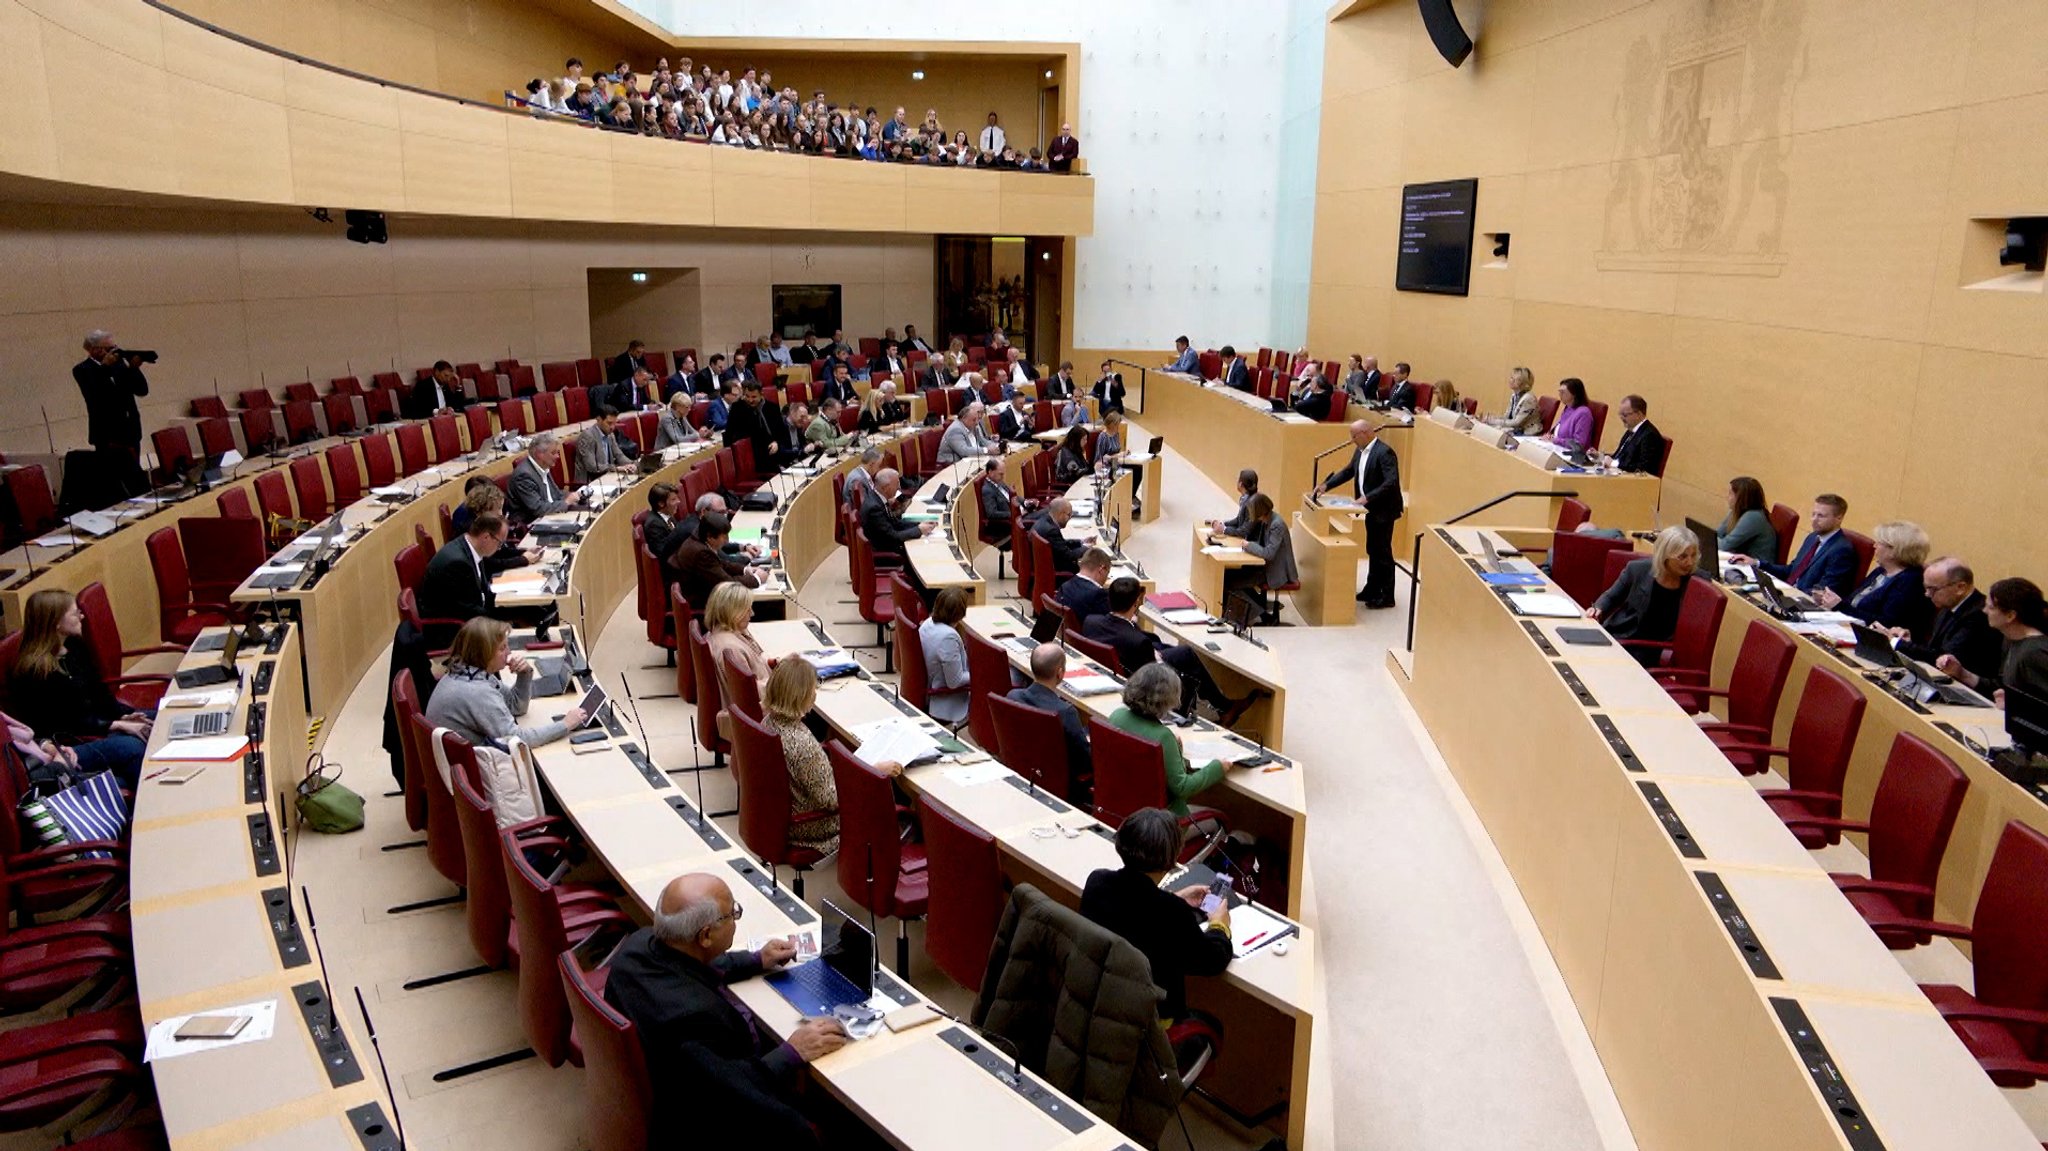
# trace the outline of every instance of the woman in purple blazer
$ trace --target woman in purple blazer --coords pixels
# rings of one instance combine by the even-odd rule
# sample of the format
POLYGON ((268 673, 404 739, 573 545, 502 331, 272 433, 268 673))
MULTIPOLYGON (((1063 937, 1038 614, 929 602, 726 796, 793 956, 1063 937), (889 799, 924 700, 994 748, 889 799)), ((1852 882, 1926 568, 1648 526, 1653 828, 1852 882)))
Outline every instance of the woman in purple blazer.
POLYGON ((1560 446, 1582 451, 1590 449, 1593 432, 1593 418, 1583 383, 1579 378, 1565 378, 1559 383, 1558 396, 1560 410, 1552 431, 1552 440, 1560 446))

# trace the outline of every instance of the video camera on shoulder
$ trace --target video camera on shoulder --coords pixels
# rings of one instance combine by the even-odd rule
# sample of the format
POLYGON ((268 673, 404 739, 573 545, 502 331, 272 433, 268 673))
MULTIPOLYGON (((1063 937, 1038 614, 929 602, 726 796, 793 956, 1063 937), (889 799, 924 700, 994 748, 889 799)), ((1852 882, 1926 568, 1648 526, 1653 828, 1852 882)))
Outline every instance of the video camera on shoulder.
POLYGON ((159 361, 159 353, 153 350, 141 350, 117 348, 113 351, 115 355, 138 364, 153 364, 159 361))

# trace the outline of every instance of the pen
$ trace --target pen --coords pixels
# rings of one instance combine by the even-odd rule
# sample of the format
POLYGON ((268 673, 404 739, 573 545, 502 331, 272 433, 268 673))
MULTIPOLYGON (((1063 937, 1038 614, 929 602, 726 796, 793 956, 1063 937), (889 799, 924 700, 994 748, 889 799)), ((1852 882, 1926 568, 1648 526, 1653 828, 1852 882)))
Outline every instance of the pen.
POLYGON ((1271 933, 1268 931, 1263 931, 1245 941, 1241 946, 1249 948, 1266 938, 1271 933))
POLYGON ((150 773, 143 778, 146 780, 152 780, 167 773, 171 769, 167 768, 162 768, 150 773))

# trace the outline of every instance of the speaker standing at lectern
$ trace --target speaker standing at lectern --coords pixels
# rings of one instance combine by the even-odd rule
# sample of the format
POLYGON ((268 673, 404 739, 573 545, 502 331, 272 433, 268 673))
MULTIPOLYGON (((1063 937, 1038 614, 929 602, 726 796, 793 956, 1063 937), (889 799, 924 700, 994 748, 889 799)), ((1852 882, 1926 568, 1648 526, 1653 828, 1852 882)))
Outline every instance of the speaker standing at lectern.
POLYGON ((1392 448, 1377 439, 1377 427, 1364 419, 1349 425, 1355 449, 1351 462, 1324 481, 1323 492, 1343 491, 1365 509, 1365 534, 1368 568, 1366 583, 1356 598, 1370 610, 1394 607, 1394 561, 1392 545, 1393 529, 1403 510, 1397 459, 1392 448))
POLYGON ((149 387, 140 365, 156 362, 155 352, 123 351, 108 331, 95 329, 82 342, 87 357, 71 370, 88 412, 88 442, 96 449, 109 486, 118 483, 124 495, 138 494, 147 487, 139 461, 143 431, 135 398, 148 395, 149 387))

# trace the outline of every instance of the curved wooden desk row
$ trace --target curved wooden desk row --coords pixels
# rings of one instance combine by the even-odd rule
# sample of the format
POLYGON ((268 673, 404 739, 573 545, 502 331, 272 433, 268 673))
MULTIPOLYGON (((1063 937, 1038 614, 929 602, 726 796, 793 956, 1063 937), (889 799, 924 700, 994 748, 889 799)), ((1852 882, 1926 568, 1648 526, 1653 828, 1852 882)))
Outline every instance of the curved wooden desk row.
POLYGON ((1618 645, 1573 646, 1557 633, 1588 621, 1521 618, 1479 578, 1476 530, 1431 528, 1423 544, 1428 594, 1421 599, 1408 695, 1502 856, 1558 964, 1638 1142, 1647 1151, 1741 1147, 1763 1151, 1866 1147, 1851 1132, 1872 1132, 1888 1149, 2038 1149, 2037 1139, 1812 857, 1683 711, 1618 645))
MULTIPOLYGON (((815 913, 775 886, 737 843, 699 833, 696 808, 643 753, 617 735, 603 750, 577 754, 561 743, 539 749, 540 770, 565 813, 646 911, 667 881, 687 870, 725 868, 746 913, 750 939, 816 926, 815 913)), ((1122 1137, 1100 1123, 1070 1134, 942 1046, 933 1045, 941 1028, 867 1040, 815 1064, 814 1071, 835 1094, 904 1148, 977 1146, 1086 1148, 1115 1146, 1122 1137)), ((1194 1002, 1224 1018, 1238 1051, 1290 1053, 1286 1060, 1248 1058, 1210 1081, 1217 1096, 1242 1114, 1264 1120, 1285 1108, 1291 1145, 1302 1146, 1314 1001, 1321 983, 1314 932, 1304 926, 1284 956, 1268 947, 1234 964, 1224 977, 1189 991, 1194 1002)), ((915 768, 903 778, 912 790, 931 793, 998 841, 1006 872, 1075 903, 1091 871, 1118 863, 1108 832, 1084 813, 1029 795, 1014 772, 979 784, 955 779, 956 763, 915 768)), ((1289 846, 1288 908, 1299 916, 1306 822, 1300 765, 1287 763, 1278 771, 1240 771, 1210 795, 1243 827, 1289 846)), ((856 462, 844 458, 808 476, 790 477, 776 513, 742 513, 738 520, 777 522, 779 584, 797 586, 832 552, 833 478, 856 462)), ((860 725, 905 714, 892 691, 867 677, 826 684, 817 709, 852 744, 860 725)), ((623 575, 603 598, 608 576, 584 565, 613 521, 630 524, 630 497, 598 514, 571 569, 570 592, 599 614, 623 600, 632 582, 623 575)), ((821 622, 756 622, 752 631, 772 656, 835 643, 821 622)), ((769 1024, 786 1033, 798 1020, 769 988, 752 984, 741 992, 769 1024)), ((992 634, 1030 630, 1005 609, 983 606, 970 609, 970 625, 992 634)), ((1252 662, 1263 679, 1278 681, 1276 664, 1252 662)), ((1230 738, 1207 724, 1195 738, 1230 738)), ((1096 697, 1086 705, 1101 711, 1112 697, 1096 697)), ((608 681, 625 669, 592 669, 608 681)))
MULTIPOLYGON (((243 758, 209 763, 185 783, 168 782, 197 763, 149 759, 136 794, 131 855, 131 917, 138 996, 146 1027, 180 1016, 276 1001, 275 1031, 264 1039, 154 1061, 150 1065, 166 1130, 176 1151, 221 1151, 228 1148, 381 1151, 398 1147, 375 1055, 352 1012, 334 1003, 316 938, 317 896, 292 876, 293 794, 306 755, 297 652, 301 637, 288 623, 280 628, 274 650, 244 647, 237 660, 245 680, 230 731, 247 732, 257 711, 262 729, 243 758)), ((165 708, 150 742, 152 754, 164 746, 175 708, 165 708)), ((219 662, 217 651, 187 653, 182 667, 219 662)))

